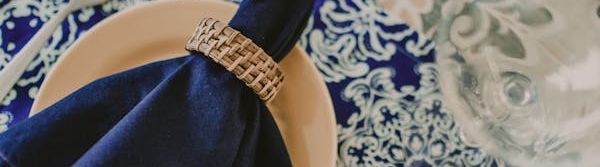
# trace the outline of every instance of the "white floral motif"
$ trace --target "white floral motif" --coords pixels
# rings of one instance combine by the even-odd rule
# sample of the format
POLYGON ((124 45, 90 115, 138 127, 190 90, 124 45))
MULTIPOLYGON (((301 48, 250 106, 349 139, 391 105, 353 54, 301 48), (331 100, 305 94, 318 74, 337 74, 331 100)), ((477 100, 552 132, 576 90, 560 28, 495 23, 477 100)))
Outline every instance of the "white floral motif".
POLYGON ((365 78, 356 79, 349 83, 342 93, 342 97, 346 98, 361 110, 355 113, 345 122, 348 126, 338 125, 339 149, 339 157, 338 162, 339 166, 353 166, 359 164, 367 166, 408 166, 419 165, 436 166, 444 164, 453 164, 457 166, 489 166, 496 163, 494 158, 476 149, 465 145, 460 141, 458 130, 451 117, 442 105, 442 98, 439 92, 436 78, 437 72, 434 64, 425 63, 419 66, 418 71, 421 76, 421 86, 418 90, 411 86, 402 86, 399 90, 395 89, 396 85, 391 79, 395 75, 392 68, 380 68, 372 70, 365 78), (415 100, 405 100, 409 96, 413 96, 415 100), (459 149, 461 154, 456 154, 459 149))
POLYGON ((355 0, 348 3, 345 1, 331 1, 327 0, 318 10, 321 20, 328 29, 322 30, 313 30, 308 32, 308 37, 311 41, 304 44, 314 48, 311 57, 323 74, 325 80, 329 82, 338 82, 348 77, 357 77, 365 75, 370 70, 365 62, 369 60, 380 61, 389 61, 392 55, 398 52, 398 47, 407 48, 414 53, 416 57, 422 56, 428 53, 432 50, 434 45, 425 38, 405 38, 417 34, 414 30, 406 28, 406 26, 397 24, 400 21, 395 18, 387 16, 384 12, 371 1, 363 1, 355 0), (408 40, 403 47, 396 45, 403 40, 408 40))
POLYGON ((6 93, 5 97, 1 98, 2 100, 0 102, 1 105, 6 105, 6 106, 10 104, 16 97, 17 95, 16 90, 12 89, 10 90, 9 90, 7 94, 6 93))
POLYGON ((8 130, 8 124, 12 121, 13 117, 11 113, 9 112, 0 112, 0 133, 4 132, 4 131, 8 130))

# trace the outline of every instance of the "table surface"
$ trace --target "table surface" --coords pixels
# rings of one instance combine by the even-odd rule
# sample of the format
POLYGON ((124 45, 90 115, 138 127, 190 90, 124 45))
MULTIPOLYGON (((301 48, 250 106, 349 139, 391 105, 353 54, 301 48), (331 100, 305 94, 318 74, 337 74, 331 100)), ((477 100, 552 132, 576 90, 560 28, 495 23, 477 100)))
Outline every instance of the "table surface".
MULTIPOLYGON (((301 39, 300 43, 307 51, 327 83, 335 107, 338 124, 338 166, 506 166, 503 162, 477 148, 475 144, 464 141, 460 129, 444 106, 437 79, 437 68, 434 62, 435 57, 434 44, 426 37, 433 35, 439 8, 445 0, 316 0, 314 12, 301 39)), ((46 74, 64 51, 83 33, 101 20, 115 13, 144 2, 140 0, 112 0, 104 4, 74 12, 66 19, 30 65, 26 72, 6 97, 0 101, 0 131, 4 131, 13 125, 27 118, 30 107, 46 74)), ((66 3, 46 0, 18 1, 0 0, 0 69, 4 66, 26 43, 40 27, 66 3)))

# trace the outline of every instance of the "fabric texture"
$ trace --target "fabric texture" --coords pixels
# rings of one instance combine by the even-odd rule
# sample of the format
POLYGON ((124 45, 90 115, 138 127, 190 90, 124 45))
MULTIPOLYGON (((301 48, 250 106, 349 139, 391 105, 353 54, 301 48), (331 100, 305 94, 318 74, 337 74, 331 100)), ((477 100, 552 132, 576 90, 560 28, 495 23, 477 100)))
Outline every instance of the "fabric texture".
MULTIPOLYGON (((193 54, 189 56, 149 64, 107 77, 90 83, 31 118, 17 124, 0 136, 0 166, 197 166, 292 166, 282 138, 270 113, 256 95, 232 74, 205 56, 193 54)), ((252 29, 240 29, 241 34, 263 41, 260 45, 273 56, 282 58, 295 43, 299 36, 307 18, 310 14, 312 5, 311 1, 298 0, 281 3, 277 0, 269 0, 257 1, 249 0, 243 2, 230 24, 241 28, 252 27, 252 29), (254 16, 262 22, 251 22, 242 17, 254 16), (268 31, 250 31, 255 28, 275 30, 279 33, 272 33, 268 31), (272 11, 268 8, 283 8, 287 10, 272 11), (270 12, 276 16, 263 14, 260 12, 270 12), (286 25, 280 22, 284 16, 286 20, 286 25), (287 5, 295 5, 292 9, 287 5)))
POLYGON ((245 166, 273 164, 277 166, 290 166, 286 151, 270 114, 243 84, 217 64, 204 57, 193 55, 185 57, 151 64, 96 81, 68 96, 37 115, 15 126, 0 136, 0 153, 7 159, 3 162, 18 166, 154 166, 245 166), (260 161, 260 156, 279 156, 282 158, 260 161))

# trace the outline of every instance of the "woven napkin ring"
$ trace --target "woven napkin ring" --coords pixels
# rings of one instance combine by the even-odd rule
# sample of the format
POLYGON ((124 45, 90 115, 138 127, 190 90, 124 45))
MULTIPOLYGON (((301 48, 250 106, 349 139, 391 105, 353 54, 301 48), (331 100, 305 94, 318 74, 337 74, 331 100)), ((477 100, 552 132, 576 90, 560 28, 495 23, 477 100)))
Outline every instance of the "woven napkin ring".
POLYGON ((277 63, 259 47, 238 31, 215 19, 209 18, 203 18, 192 36, 187 43, 185 49, 193 53, 201 53, 206 56, 225 67, 229 71, 233 73, 237 78, 241 80, 257 94, 263 101, 270 101, 276 94, 282 85, 284 76, 277 63))

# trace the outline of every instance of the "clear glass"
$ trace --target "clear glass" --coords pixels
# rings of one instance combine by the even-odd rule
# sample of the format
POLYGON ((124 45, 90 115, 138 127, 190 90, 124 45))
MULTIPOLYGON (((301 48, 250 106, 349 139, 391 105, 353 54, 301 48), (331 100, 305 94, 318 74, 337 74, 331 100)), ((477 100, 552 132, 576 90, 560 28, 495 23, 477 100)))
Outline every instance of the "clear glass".
POLYGON ((600 124, 600 0, 449 0, 442 8, 442 16, 435 39, 436 39, 442 89, 448 106, 470 140, 505 160, 510 164, 518 166, 600 166, 600 124))

